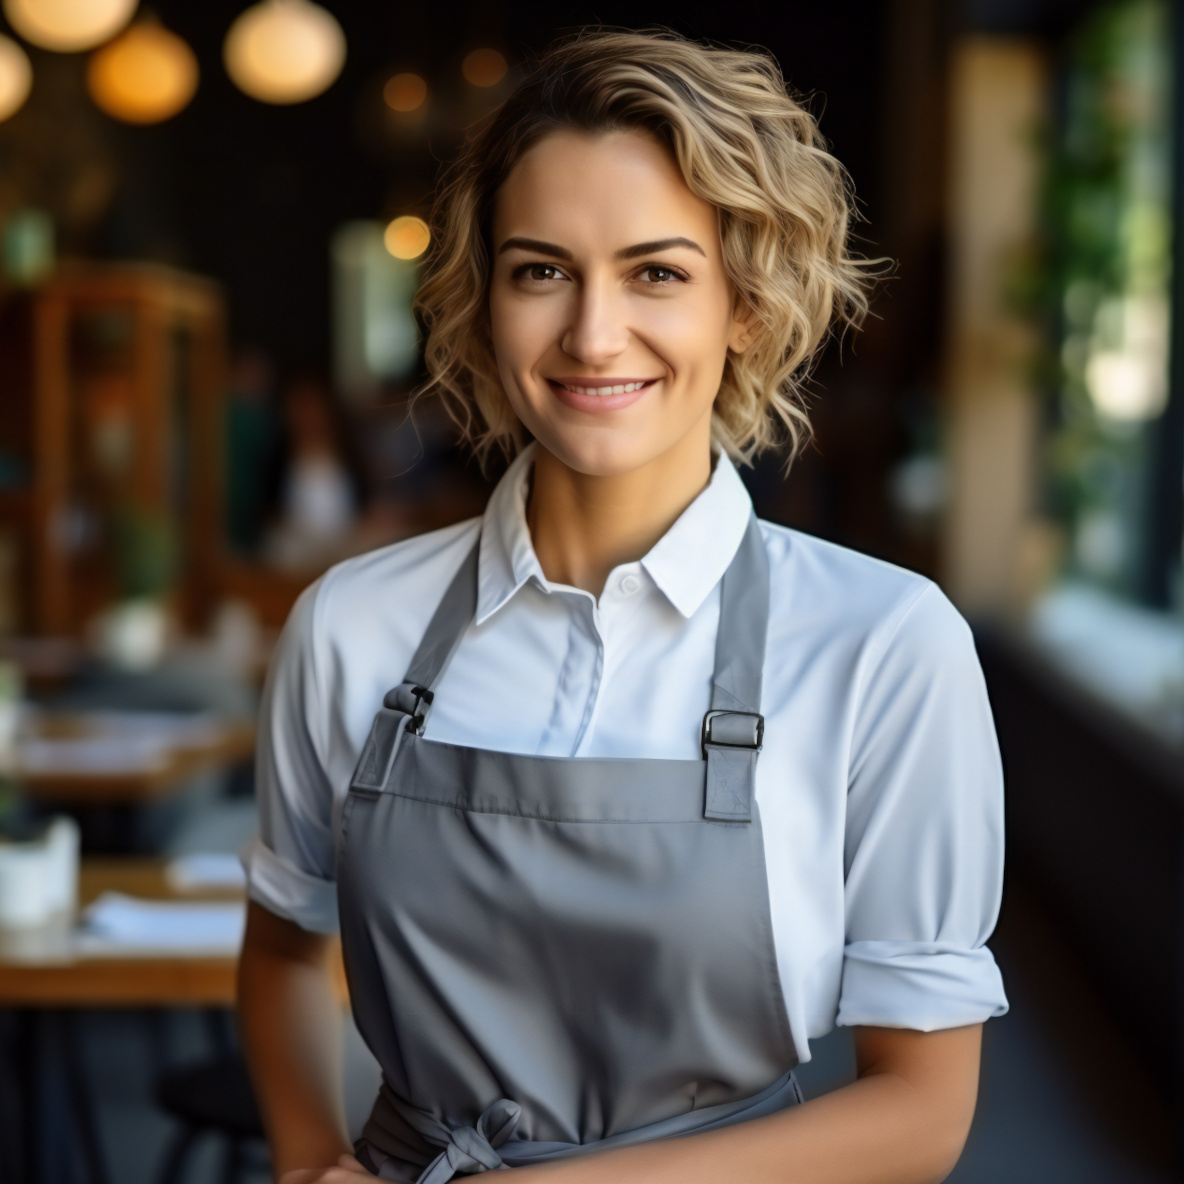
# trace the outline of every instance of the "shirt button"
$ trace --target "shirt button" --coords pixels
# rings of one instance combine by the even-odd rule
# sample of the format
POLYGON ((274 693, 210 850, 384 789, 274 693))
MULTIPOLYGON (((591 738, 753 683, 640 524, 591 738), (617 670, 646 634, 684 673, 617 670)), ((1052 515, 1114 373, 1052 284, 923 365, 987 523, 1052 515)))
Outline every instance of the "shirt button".
POLYGON ((620 583, 620 590, 623 595, 628 596, 634 595, 641 588, 641 582, 637 576, 630 574, 623 577, 620 583))

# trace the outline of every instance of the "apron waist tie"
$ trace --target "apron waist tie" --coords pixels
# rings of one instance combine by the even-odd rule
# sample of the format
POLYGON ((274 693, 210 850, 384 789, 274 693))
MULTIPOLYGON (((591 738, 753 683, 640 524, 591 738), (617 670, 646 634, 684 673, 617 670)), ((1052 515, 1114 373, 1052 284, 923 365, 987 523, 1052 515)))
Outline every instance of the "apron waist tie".
POLYGON ((502 1167, 502 1160, 497 1150, 510 1137, 517 1125, 521 1112, 520 1105, 506 1099, 493 1102, 482 1114, 475 1127, 467 1126, 451 1131, 440 1122, 423 1113, 416 1114, 414 1119, 426 1119, 419 1131, 432 1143, 438 1145, 443 1139, 445 1148, 428 1166, 419 1178, 419 1184, 444 1184, 458 1174, 474 1174, 502 1167))
MULTIPOLYGON (((496 1100, 482 1113, 475 1125, 451 1129, 428 1112, 408 1104, 394 1094, 384 1082, 375 1106, 356 1149, 363 1164, 383 1175, 382 1169, 387 1160, 419 1164, 437 1148, 443 1149, 422 1169, 414 1167, 416 1184, 444 1184, 458 1174, 475 1174, 503 1167, 503 1161, 497 1150, 509 1139, 517 1126, 521 1113, 521 1105, 507 1099, 496 1100)), ((403 1179, 400 1174, 386 1178, 403 1179)))
POLYGON ((374 1108, 354 1149, 361 1163, 383 1179, 430 1184, 445 1184, 458 1174, 475 1174, 504 1167, 520 1167, 556 1158, 638 1144, 662 1138, 710 1130, 773 1114, 803 1101, 794 1073, 788 1072, 759 1093, 747 1098, 678 1114, 670 1118, 584 1144, 553 1141, 534 1141, 512 1138, 521 1116, 521 1105, 505 1098, 493 1102, 473 1125, 450 1129, 435 1117, 401 1099, 383 1082, 374 1108))

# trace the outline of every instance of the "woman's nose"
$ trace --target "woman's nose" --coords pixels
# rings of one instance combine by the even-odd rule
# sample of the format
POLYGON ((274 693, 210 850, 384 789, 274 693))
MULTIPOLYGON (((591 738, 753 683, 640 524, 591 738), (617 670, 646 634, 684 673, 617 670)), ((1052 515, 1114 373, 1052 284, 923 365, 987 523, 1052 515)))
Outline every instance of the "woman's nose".
POLYGON ((565 330, 560 343, 562 349, 571 356, 589 365, 604 364, 624 351, 628 341, 628 331, 621 302, 614 299, 613 294, 593 285, 585 285, 580 289, 572 310, 571 319, 565 330))

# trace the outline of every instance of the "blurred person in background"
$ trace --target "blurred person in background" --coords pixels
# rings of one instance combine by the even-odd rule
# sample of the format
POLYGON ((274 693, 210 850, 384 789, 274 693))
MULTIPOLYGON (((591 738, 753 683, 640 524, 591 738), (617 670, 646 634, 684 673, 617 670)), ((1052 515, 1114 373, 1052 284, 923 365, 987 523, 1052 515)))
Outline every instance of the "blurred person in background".
POLYGON ((1000 904, 1003 785, 989 707, 968 628, 934 584, 912 573, 757 519, 734 465, 779 442, 792 454, 809 432, 799 385, 835 325, 860 321, 869 267, 849 252, 847 178, 770 57, 657 34, 586 30, 551 49, 464 150, 440 191, 434 252, 420 294, 433 387, 450 401, 479 457, 498 447, 515 457, 482 516, 339 565, 305 592, 290 618, 268 678, 259 746, 260 840, 247 856, 251 902, 240 971, 240 1020, 278 1175, 287 1184, 378 1178, 441 1184, 455 1176, 508 1167, 538 1181, 908 1182, 942 1180, 959 1157, 975 1107, 982 1022, 1007 1008, 988 940, 1000 904), (340 925, 357 1025, 383 1069, 379 1098, 351 1154, 344 1135, 328 937, 340 925), (836 1023, 854 1028, 858 1080, 805 1102, 792 1070, 836 1023))
POLYGON ((362 483, 347 424, 326 383, 319 375, 299 373, 286 388, 281 404, 281 434, 273 485, 274 519, 264 541, 264 556, 274 566, 290 570, 315 570, 353 552, 352 533, 362 508, 362 483))
POLYGON ((267 520, 268 474, 275 468, 279 429, 273 393, 274 375, 271 360, 263 350, 248 348, 239 351, 232 360, 227 387, 227 476, 226 495, 227 533, 232 547, 240 554, 255 555, 262 542, 267 520))

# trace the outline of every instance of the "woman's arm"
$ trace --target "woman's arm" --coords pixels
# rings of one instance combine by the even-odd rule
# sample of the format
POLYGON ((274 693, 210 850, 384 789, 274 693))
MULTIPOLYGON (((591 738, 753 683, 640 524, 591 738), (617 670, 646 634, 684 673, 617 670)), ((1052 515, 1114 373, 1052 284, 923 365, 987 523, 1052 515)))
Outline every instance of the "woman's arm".
POLYGON ((855 1028, 858 1081, 782 1113, 708 1133, 596 1154, 555 1164, 517 1170, 526 1184, 677 1184, 714 1184, 735 1181, 745 1184, 936 1184, 953 1171, 969 1130, 976 1102, 981 1038, 981 1024, 929 1033, 889 1028, 855 1028))
POLYGON ((330 958, 334 944, 331 938, 311 933, 251 901, 238 974, 238 1012, 244 1047, 270 1146, 275 1178, 292 1169, 334 1165, 350 1149, 345 1130, 342 1083, 341 1013, 333 991, 330 958))

